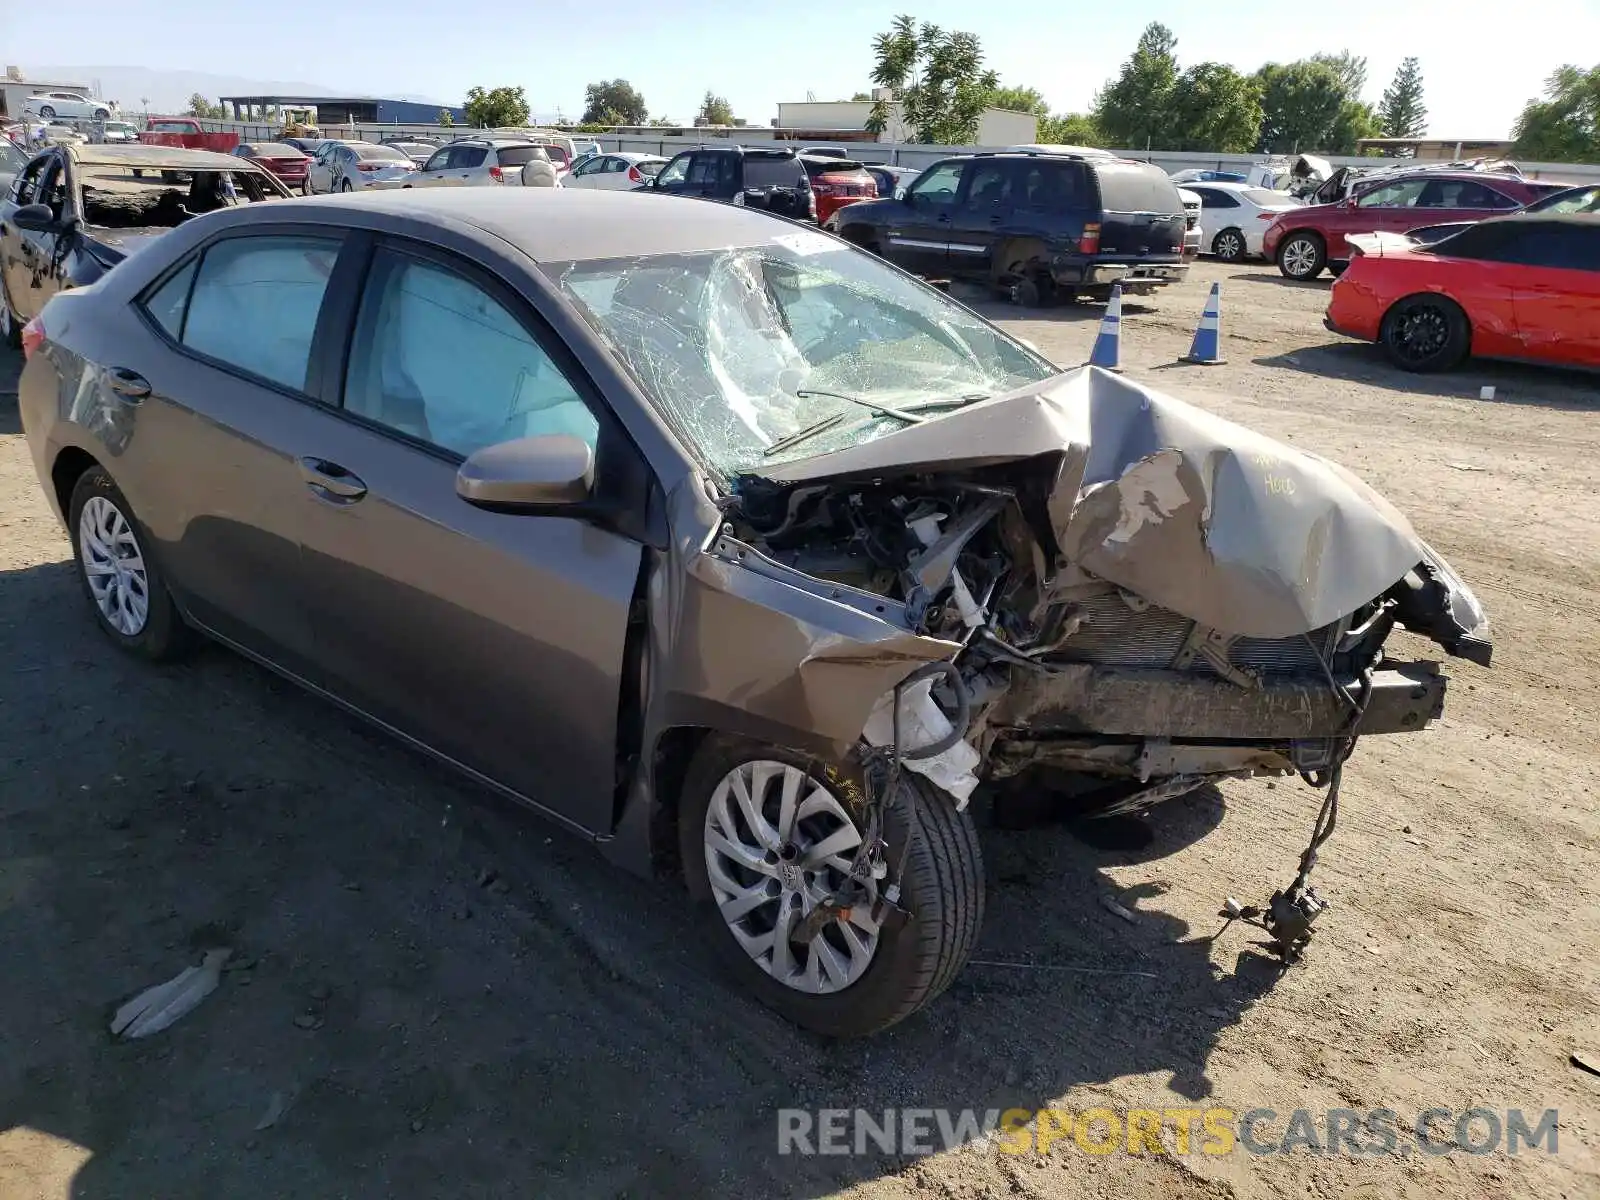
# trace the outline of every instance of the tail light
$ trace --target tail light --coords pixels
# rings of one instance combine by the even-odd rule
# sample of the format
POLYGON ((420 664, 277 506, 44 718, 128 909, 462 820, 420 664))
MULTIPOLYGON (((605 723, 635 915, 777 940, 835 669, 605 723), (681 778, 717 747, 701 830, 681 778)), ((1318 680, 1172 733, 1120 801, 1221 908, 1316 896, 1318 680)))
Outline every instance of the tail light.
POLYGON ((503 182, 503 169, 498 165, 492 165, 489 169, 490 178, 498 182, 503 182))
POLYGON ((1078 240, 1078 248, 1080 253, 1087 255, 1098 254, 1101 229, 1100 223, 1086 223, 1078 240))
POLYGON ((373 162, 369 163, 358 163, 358 170, 364 173, 371 173, 383 170, 393 164, 381 162, 373 162))
POLYGON ((25 358, 30 358, 33 353, 42 346, 46 339, 45 329, 41 317, 35 317, 26 324, 21 333, 21 343, 25 358))
POLYGON ((626 175, 629 182, 638 184, 643 182, 643 176, 638 170, 636 166, 630 165, 627 170, 626 175))
POLYGON ((1261 212, 1257 214, 1258 219, 1266 221, 1271 221, 1276 219, 1279 214, 1275 212, 1261 212))

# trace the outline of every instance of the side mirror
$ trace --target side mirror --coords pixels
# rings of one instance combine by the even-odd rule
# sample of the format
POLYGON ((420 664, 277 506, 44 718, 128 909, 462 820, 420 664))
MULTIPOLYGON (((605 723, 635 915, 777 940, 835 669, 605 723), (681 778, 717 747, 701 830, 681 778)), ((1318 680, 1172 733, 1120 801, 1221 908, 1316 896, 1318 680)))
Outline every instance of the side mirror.
POLYGON ((481 508, 513 510, 582 503, 590 498, 594 474, 594 454, 587 443, 567 434, 526 437, 486 447, 469 456, 457 471, 456 488, 458 497, 481 508))
POLYGON ((53 232, 57 227, 56 219, 53 211, 48 205, 35 203, 20 207, 13 215, 13 221, 19 229, 37 232, 53 232))

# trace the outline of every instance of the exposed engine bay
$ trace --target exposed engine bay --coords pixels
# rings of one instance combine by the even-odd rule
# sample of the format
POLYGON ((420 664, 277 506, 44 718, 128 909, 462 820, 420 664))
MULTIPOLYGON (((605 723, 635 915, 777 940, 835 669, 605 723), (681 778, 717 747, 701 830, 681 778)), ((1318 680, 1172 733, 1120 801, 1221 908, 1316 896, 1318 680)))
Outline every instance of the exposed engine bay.
MULTIPOLYGON (((1296 886, 1273 902, 1286 956, 1297 952, 1320 904, 1303 880, 1331 826, 1340 768, 1362 734, 1418 732, 1442 713, 1446 681, 1434 661, 1392 661, 1384 645, 1397 626, 1433 639, 1449 652, 1488 665, 1488 623, 1471 592, 1388 504, 1341 468, 1116 377, 1089 370, 1063 377, 1062 394, 1006 398, 883 439, 737 482, 725 505, 724 535, 805 576, 885 598, 910 632, 960 646, 944 672, 924 672, 906 696, 898 689, 868 719, 863 740, 898 752, 896 767, 922 772, 965 805, 975 785, 1040 768, 1071 773, 1091 808, 1100 815, 1133 812, 1221 778, 1297 773, 1329 794, 1296 886), (1004 415, 1031 453, 1007 454, 1004 415), (961 439, 962 419, 1008 406, 961 439), (938 456, 915 444, 937 432, 951 449, 938 456), (1058 449, 1039 444, 1039 429, 1056 425, 1058 449), (892 442, 902 463, 881 459, 892 442)), ((1263 912, 1232 904, 1246 920, 1263 912)))

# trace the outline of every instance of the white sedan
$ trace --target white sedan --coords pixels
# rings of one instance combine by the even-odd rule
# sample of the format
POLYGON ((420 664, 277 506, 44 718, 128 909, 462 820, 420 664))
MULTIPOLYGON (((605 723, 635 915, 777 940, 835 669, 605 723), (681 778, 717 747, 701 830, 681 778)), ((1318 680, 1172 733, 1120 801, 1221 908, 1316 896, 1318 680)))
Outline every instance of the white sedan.
POLYGON ((610 190, 630 190, 646 183, 663 168, 668 160, 662 157, 637 153, 610 153, 591 157, 579 162, 572 172, 563 178, 564 187, 610 190))
POLYGON ((109 105, 84 94, 67 91, 58 91, 37 94, 27 97, 24 103, 24 111, 38 116, 47 122, 59 119, 92 120, 104 120, 110 118, 111 112, 109 105))
POLYGON ((403 186, 417 174, 415 164, 408 155, 397 147, 350 141, 327 141, 321 144, 307 168, 302 190, 307 194, 346 192, 375 188, 390 188, 403 186))
POLYGON ((1288 194, 1247 184, 1228 182, 1186 182, 1182 189, 1199 197, 1201 204, 1201 252, 1213 254, 1221 260, 1232 262, 1251 256, 1263 257, 1263 235, 1269 224, 1283 211, 1302 206, 1300 201, 1288 194))

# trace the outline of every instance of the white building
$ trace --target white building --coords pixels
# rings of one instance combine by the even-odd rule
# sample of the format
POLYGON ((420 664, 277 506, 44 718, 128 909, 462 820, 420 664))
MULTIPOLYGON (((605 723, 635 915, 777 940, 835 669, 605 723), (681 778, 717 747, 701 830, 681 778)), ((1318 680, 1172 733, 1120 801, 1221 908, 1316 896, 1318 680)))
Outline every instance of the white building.
MULTIPOLYGON (((880 136, 865 131, 874 106, 872 101, 849 101, 827 102, 804 101, 779 104, 774 133, 782 139, 827 142, 909 142, 914 140, 914 132, 904 123, 900 103, 889 102, 889 125, 880 136)), ((1031 115, 990 107, 980 117, 976 144, 982 146, 1004 146, 1034 143, 1037 138, 1037 119, 1031 115)))

